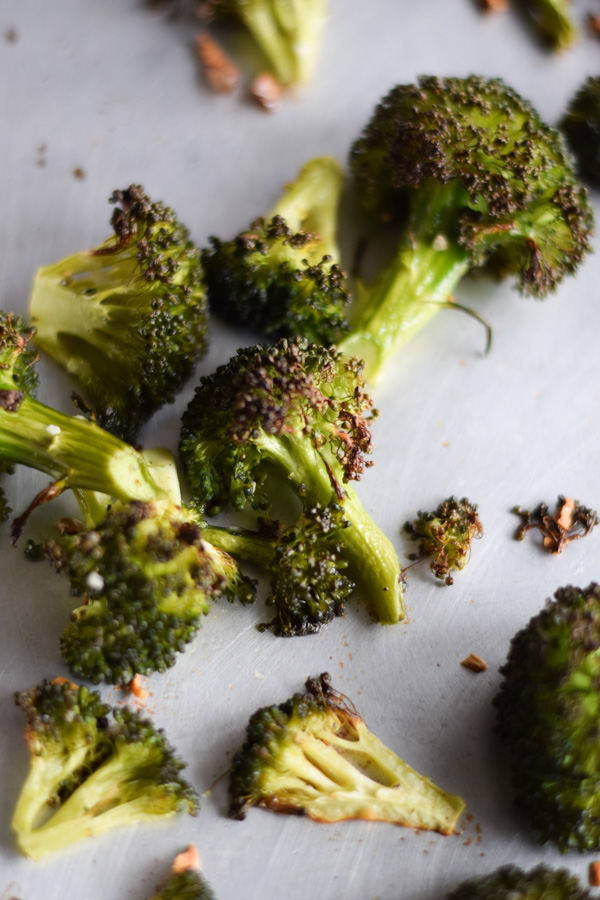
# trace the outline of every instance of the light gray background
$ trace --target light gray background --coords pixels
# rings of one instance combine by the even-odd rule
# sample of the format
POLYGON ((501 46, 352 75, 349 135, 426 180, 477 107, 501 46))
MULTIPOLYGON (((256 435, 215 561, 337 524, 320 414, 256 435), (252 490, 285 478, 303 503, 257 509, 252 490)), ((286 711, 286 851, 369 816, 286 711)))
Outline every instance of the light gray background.
MULTIPOLYGON (((543 303, 522 299, 510 287, 479 278, 462 284, 456 299, 476 307, 494 327, 494 351, 482 359, 483 332, 465 316, 443 312, 405 349, 374 396, 382 413, 375 429, 375 465, 358 487, 363 501, 405 558, 411 548, 399 531, 403 521, 454 493, 479 503, 485 531, 466 570, 449 589, 436 584, 426 568, 412 571, 407 599, 410 623, 389 628, 373 625, 358 601, 318 636, 285 641, 254 630, 265 609, 215 606, 194 643, 167 675, 151 677, 146 707, 189 763, 188 775, 201 794, 225 771, 254 709, 300 691, 306 677, 329 669, 337 688, 349 694, 374 732, 424 774, 465 798, 471 819, 461 818, 462 835, 445 838, 380 824, 350 823, 331 827, 255 809, 243 823, 226 819, 226 781, 204 796, 198 818, 181 817, 162 826, 125 829, 35 864, 17 855, 8 822, 27 766, 21 712, 13 705, 13 691, 66 672, 56 642, 72 604, 65 582, 10 547, 8 525, 0 526, 0 774, 0 900, 144 900, 166 873, 173 856, 191 841, 198 846, 207 876, 220 900, 338 900, 430 900, 443 895, 462 878, 506 864, 562 863, 585 878, 590 858, 537 847, 513 810, 508 779, 492 735, 492 703, 510 638, 560 585, 599 579, 597 534, 555 558, 542 554, 534 539, 522 545, 512 540, 517 520, 508 512, 513 504, 533 505, 564 492, 599 507, 598 462, 599 409, 597 336, 600 325, 599 259, 590 257, 579 273, 543 303), (458 664, 471 651, 488 660, 489 672, 475 676, 458 664)), ((306 159, 330 153, 343 160, 379 97, 396 83, 411 81, 420 73, 503 76, 555 123, 583 76, 596 73, 600 46, 588 37, 561 59, 543 52, 513 14, 486 19, 471 0, 333 0, 317 76, 313 86, 270 117, 247 104, 241 94, 225 98, 210 94, 201 83, 191 48, 192 25, 142 8, 138 0, 1 0, 0 16, 0 306, 24 312, 34 268, 107 238, 110 193, 135 181, 174 207, 201 245, 211 233, 228 238, 269 208, 306 159), (10 28, 18 32, 16 44, 4 39, 10 28)), ((141 434, 145 444, 176 447, 179 417, 194 388, 190 383, 177 404, 162 411, 141 434)), ((211 350, 198 369, 207 373, 250 338, 211 323, 211 350)), ((70 412, 69 384, 50 363, 43 363, 41 398, 70 412)), ((13 507, 19 511, 48 479, 24 470, 5 482, 13 507)), ((67 498, 36 515, 29 532, 38 539, 71 506, 67 498)), ((596 0, 575 3, 580 18, 596 0)), ((116 703, 124 699, 118 690, 104 691, 116 703)))

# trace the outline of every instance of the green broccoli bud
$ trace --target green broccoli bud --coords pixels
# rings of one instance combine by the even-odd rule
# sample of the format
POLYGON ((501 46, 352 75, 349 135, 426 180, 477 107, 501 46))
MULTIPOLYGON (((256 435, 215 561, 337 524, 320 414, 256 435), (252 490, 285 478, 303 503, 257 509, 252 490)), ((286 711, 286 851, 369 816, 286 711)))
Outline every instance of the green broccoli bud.
POLYGON ((497 710, 497 732, 506 748, 511 767, 517 805, 542 842, 552 841, 563 851, 576 849, 582 852, 600 849, 600 761, 597 737, 600 696, 597 689, 600 669, 600 585, 592 584, 585 589, 569 586, 558 590, 551 601, 513 639, 506 663, 501 670, 504 680, 494 702, 497 710))
POLYGON ((196 795, 180 774, 184 766, 161 732, 156 730, 150 722, 128 709, 110 710, 95 693, 61 679, 16 694, 16 701, 26 714, 26 738, 30 753, 30 770, 17 801, 12 824, 20 851, 36 860, 83 838, 103 833, 117 826, 161 819, 182 810, 195 814, 197 807, 196 795))
POLYGON ((210 240, 211 249, 201 252, 211 310, 235 325, 248 326, 261 336, 273 339, 301 336, 309 340, 329 345, 348 327, 342 309, 351 299, 345 285, 345 276, 338 263, 340 256, 336 238, 337 211, 344 178, 341 168, 333 158, 323 157, 307 163, 268 216, 255 221, 248 230, 226 243, 213 236, 210 240))
POLYGON ((129 682, 134 675, 166 670, 175 663, 177 654, 192 640, 200 625, 201 616, 208 613, 211 600, 225 596, 231 601, 237 598, 243 603, 253 601, 253 584, 241 574, 237 565, 228 554, 212 546, 204 539, 201 526, 194 517, 169 501, 135 502, 112 508, 102 523, 91 530, 61 536, 45 542, 45 551, 57 571, 68 576, 73 595, 86 598, 84 604, 74 611, 61 639, 61 650, 69 667, 76 675, 92 681, 114 683, 129 682))
POLYGON ((199 251, 189 239, 187 228, 179 223, 173 211, 159 203, 152 203, 140 186, 133 185, 123 191, 115 191, 110 201, 117 205, 111 220, 115 235, 94 250, 79 253, 38 270, 33 286, 30 313, 37 330, 36 343, 80 383, 102 426, 128 440, 133 440, 141 425, 165 403, 172 402, 183 382, 191 375, 196 361, 206 348, 206 308, 199 251))
POLYGON ((473 878, 461 884, 447 896, 446 900, 521 900, 591 900, 591 893, 581 886, 577 878, 564 869, 552 869, 544 865, 540 865, 526 872, 511 864, 500 868, 487 875, 473 878))
POLYGON ((588 77, 568 105, 567 110, 560 124, 561 129, 565 135, 570 148, 574 154, 582 174, 596 181, 600 181, 600 77, 588 77))
POLYGON ((338 502, 349 525, 339 536, 351 572, 362 584, 376 616, 384 623, 397 623, 404 615, 400 567, 393 546, 367 514, 350 482, 358 479, 369 464, 363 458, 372 448, 369 424, 376 414, 369 396, 364 392, 361 363, 338 352, 302 341, 296 343, 282 340, 273 348, 259 346, 242 350, 211 376, 204 376, 183 418, 180 453, 191 484, 194 504, 211 514, 227 503, 240 510, 250 503, 256 508, 267 508, 271 489, 266 474, 279 472, 304 505, 325 507, 338 502))
POLYGON ((436 578, 443 580, 450 586, 453 582, 451 571, 464 569, 470 557, 472 540, 483 537, 483 530, 477 511, 477 506, 464 497, 460 500, 452 496, 441 503, 434 512, 425 512, 419 511, 414 523, 405 522, 404 529, 414 541, 419 541, 418 553, 410 556, 411 560, 419 561, 425 558, 433 557, 430 567, 436 578))
POLYGON ((520 4, 531 21, 541 40, 555 51, 563 51, 569 49, 578 39, 578 30, 574 21, 569 0, 520 0, 520 4))
POLYGON ((256 805, 283 813, 302 813, 320 822, 334 822, 350 819, 385 821, 400 825, 451 834, 465 804, 459 797, 446 793, 406 764, 370 732, 349 699, 332 688, 327 673, 306 682, 306 693, 295 695, 284 704, 259 709, 248 723, 246 743, 234 758, 230 782, 230 816, 243 819, 248 809, 256 805))
POLYGON ((214 17, 239 22, 246 27, 260 48, 277 79, 284 86, 307 83, 312 76, 315 68, 328 6, 328 0, 200 0, 199 9, 204 18, 209 19, 214 17))
POLYGON ((158 893, 152 896, 151 900, 214 900, 214 895, 211 889, 199 871, 199 863, 195 847, 191 845, 187 850, 177 856, 173 864, 170 875, 160 888, 158 893))
POLYGON ((458 282, 470 269, 485 266, 501 277, 515 275, 520 291, 540 298, 554 290, 564 275, 574 273, 588 249, 594 218, 584 189, 578 184, 572 162, 557 131, 544 124, 532 106, 501 81, 472 76, 468 79, 421 77, 416 85, 398 85, 382 101, 351 152, 351 164, 364 205, 384 217, 407 215, 396 256, 370 287, 362 286, 350 334, 339 343, 340 350, 367 360, 367 379, 375 379, 398 347, 444 306, 448 307, 458 282))

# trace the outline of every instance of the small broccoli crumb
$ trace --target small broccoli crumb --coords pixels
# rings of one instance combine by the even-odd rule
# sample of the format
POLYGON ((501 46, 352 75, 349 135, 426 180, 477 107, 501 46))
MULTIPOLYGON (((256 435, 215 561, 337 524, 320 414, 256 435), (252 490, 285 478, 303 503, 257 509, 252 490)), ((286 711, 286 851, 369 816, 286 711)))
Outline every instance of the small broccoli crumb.
POLYGON ((417 562, 430 557, 434 557, 430 564, 431 570, 437 578, 449 585, 453 584, 452 570, 462 570, 466 565, 470 557, 472 540, 483 537, 483 530, 477 511, 477 506, 464 498, 458 500, 452 496, 441 503, 435 511, 430 513, 419 511, 414 523, 405 522, 404 529, 414 541, 420 541, 418 553, 409 555, 409 559, 417 562))
POLYGON ((557 512, 552 516, 546 504, 541 503, 532 511, 526 510, 519 506, 513 507, 512 512, 521 518, 522 523, 515 534, 516 540, 523 541, 528 531, 535 529, 539 530, 543 536, 543 547, 554 555, 561 553, 571 541, 587 536, 599 522, 598 515, 595 510, 586 507, 571 498, 560 495, 557 502, 557 512))

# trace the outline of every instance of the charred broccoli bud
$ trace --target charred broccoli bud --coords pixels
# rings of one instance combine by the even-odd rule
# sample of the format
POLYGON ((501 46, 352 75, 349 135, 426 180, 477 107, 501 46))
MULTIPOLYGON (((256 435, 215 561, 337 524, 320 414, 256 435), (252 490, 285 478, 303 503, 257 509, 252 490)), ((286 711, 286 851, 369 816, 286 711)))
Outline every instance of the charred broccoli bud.
POLYGON ((272 591, 266 601, 267 605, 274 607, 275 615, 272 621, 260 626, 260 630, 271 628, 276 635, 285 637, 317 633, 324 624, 344 614, 344 604, 355 586, 344 573, 347 563, 342 557, 343 545, 341 531, 350 525, 344 518, 343 506, 332 504, 326 508, 316 506, 306 510, 296 524, 286 527, 275 523, 263 524, 261 532, 207 526, 204 533, 207 539, 231 553, 261 566, 269 572, 272 591))
POLYGON ((347 819, 361 819, 385 821, 400 825, 451 834, 465 804, 459 797, 446 793, 412 769, 370 732, 349 699, 332 688, 329 676, 325 673, 318 678, 306 681, 306 693, 295 695, 282 705, 262 708, 252 716, 248 725, 246 742, 234 760, 230 783, 230 816, 243 819, 247 811, 257 805, 282 813, 302 813, 320 822, 335 822, 347 819))
POLYGON ((487 266, 500 276, 514 275, 521 292, 540 298, 554 290, 564 275, 573 273, 588 250, 593 218, 585 190, 578 184, 570 158, 557 131, 544 124, 532 106, 501 81, 472 76, 466 79, 421 77, 416 85, 399 85, 384 98, 351 152, 351 164, 364 205, 382 217, 396 216, 402 211, 407 217, 395 259, 360 296, 351 332, 339 345, 343 351, 367 360, 367 378, 375 378, 400 344, 452 299, 452 294, 463 275, 472 268, 487 266))
POLYGON ((9 516, 11 512, 11 509, 9 505, 5 494, 2 488, 0 486, 0 523, 4 522, 9 516))
POLYGON ((147 720, 128 709, 111 710, 96 693, 62 679, 16 694, 16 701, 26 714, 26 738, 31 756, 30 771, 22 788, 13 816, 12 825, 20 850, 35 860, 86 837, 104 833, 116 826, 158 820, 184 810, 194 815, 197 808, 196 794, 180 774, 184 766, 162 733, 147 720))
POLYGON ((560 124, 569 145, 575 156, 582 174, 596 181, 600 181, 600 77, 589 77, 572 99, 568 106, 567 111, 560 124))
POLYGON ((482 538, 483 530, 477 511, 477 505, 473 504, 465 497, 460 500, 452 496, 441 503, 434 512, 425 512, 419 511, 414 523, 406 522, 403 529, 415 540, 420 542, 417 554, 413 554, 408 558, 417 561, 430 557, 434 557, 430 564, 431 570, 437 578, 450 585, 454 582, 450 571, 464 569, 470 557, 472 540, 482 538))
POLYGON ((578 39, 578 30, 574 21, 569 0, 519 0, 519 4, 524 10, 542 41, 554 51, 563 51, 569 49, 578 39))
POLYGON ((101 425, 128 440, 133 440, 140 426, 163 404, 172 401, 184 381, 191 375, 196 361, 206 348, 206 307, 199 252, 172 210, 159 203, 152 203, 140 186, 133 185, 123 191, 115 191, 110 201, 116 205, 111 222, 115 234, 95 250, 79 253, 37 271, 29 311, 37 330, 36 343, 79 382, 101 425))
POLYGON ((583 888, 576 877, 565 870, 552 869, 544 865, 540 865, 526 872, 513 865, 502 867, 487 875, 473 878, 461 884, 447 896, 446 900, 521 900, 591 900, 590 892, 583 888))
POLYGON ((511 766, 517 805, 542 842, 552 841, 563 851, 576 848, 580 852, 600 849, 600 766, 597 748, 600 663, 600 586, 592 583, 586 590, 570 586, 557 590, 553 600, 513 638, 506 665, 500 670, 505 679, 494 702, 497 709, 497 731, 506 748, 511 766))
POLYGON ((274 347, 255 347, 242 350, 211 376, 204 376, 183 418, 181 455, 191 483, 195 505, 211 514, 227 503, 240 510, 250 503, 256 508, 267 508, 273 487, 267 473, 279 473, 305 505, 327 507, 334 501, 342 507, 344 518, 350 523, 340 536, 351 571, 362 582, 377 617, 384 623, 398 622, 404 615, 400 567, 393 546, 367 514, 351 485, 370 463, 363 459, 372 449, 369 425, 375 414, 370 397, 364 392, 360 361, 302 340, 296 343, 282 340, 274 347))
POLYGON ((285 87, 309 81, 315 69, 328 7, 328 0, 199 0, 199 10, 204 19, 217 18, 241 23, 250 33, 260 48, 279 83, 285 87))
POLYGON ((196 848, 192 844, 188 849, 176 857, 171 870, 171 874, 159 890, 150 900, 214 900, 214 894, 205 880, 199 872, 199 862, 196 848))
POLYGON ((339 252, 336 239, 336 217, 344 176, 339 164, 332 158, 324 157, 313 160, 303 167, 297 178, 267 217, 256 220, 247 231, 227 243, 211 237, 211 249, 203 251, 202 258, 211 309, 230 323, 249 327, 262 336, 273 339, 301 336, 326 345, 333 343, 348 326, 342 309, 350 300, 345 284, 345 276, 339 265, 339 252))
POLYGON ((541 503, 532 511, 525 510, 520 506, 513 507, 512 512, 520 517, 523 522, 515 534, 518 541, 524 540, 526 533, 533 529, 539 530, 543 536, 543 547, 554 554, 558 554, 572 541, 587 536, 598 523, 598 514, 593 510, 582 505, 578 501, 559 495, 556 514, 552 517, 546 504, 541 503))
POLYGON ((254 600, 252 583, 242 576, 236 563, 228 554, 214 547, 204 539, 201 527, 194 518, 169 501, 135 502, 111 509, 102 523, 91 530, 62 536, 46 542, 45 551, 57 571, 67 575, 73 595, 86 598, 83 605, 74 611, 61 639, 61 650, 68 665, 76 675, 92 681, 114 683, 129 682, 136 673, 148 674, 154 671, 164 671, 175 663, 177 654, 191 641, 199 628, 202 615, 208 613, 211 600, 225 596, 230 600, 239 599, 244 603, 254 600))

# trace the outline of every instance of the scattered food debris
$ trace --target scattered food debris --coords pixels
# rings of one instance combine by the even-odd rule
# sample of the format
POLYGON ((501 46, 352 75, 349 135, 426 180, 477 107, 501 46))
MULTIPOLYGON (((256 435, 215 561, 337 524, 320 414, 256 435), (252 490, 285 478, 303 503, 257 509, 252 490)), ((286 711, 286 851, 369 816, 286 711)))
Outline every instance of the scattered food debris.
POLYGON ((133 678, 129 684, 129 688, 130 692, 141 701, 146 700, 148 693, 142 686, 141 674, 136 673, 133 678))
POLYGON ((196 49, 196 54, 201 65, 204 78, 211 89, 218 93, 232 93, 239 83, 240 74, 237 68, 217 42, 206 31, 195 35, 196 49))
POLYGON ((488 667, 485 661, 475 653, 471 653, 466 658, 462 660, 460 664, 464 667, 475 673, 480 673, 487 670, 488 667))
POLYGON ((558 498, 557 511, 554 516, 550 515, 547 505, 542 503, 532 511, 525 510, 520 506, 513 507, 512 512, 520 517, 522 522, 516 534, 516 540, 523 540, 527 532, 532 529, 536 528, 543 534, 543 546, 553 554, 559 554, 573 540, 586 536, 599 523, 598 514, 592 509, 582 506, 579 502, 571 498, 560 495, 558 498))
POLYGON ((588 874, 589 886, 596 887, 600 886, 600 861, 595 861, 590 863, 589 868, 589 876, 588 874))
POLYGON ((83 180, 85 179, 85 171, 80 167, 76 167, 73 171, 73 175, 76 179, 83 180))
POLYGON ((280 103, 283 93, 283 88, 272 74, 265 72, 260 74, 255 78, 250 87, 250 96, 265 110, 271 112, 277 109, 280 103))
POLYGON ((459 500, 454 495, 440 504, 434 512, 419 511, 414 523, 405 522, 404 529, 414 541, 420 541, 417 553, 410 554, 408 558, 416 563, 428 557, 433 557, 430 567, 436 578, 443 580, 448 585, 453 584, 451 570, 462 570, 469 560, 472 540, 483 537, 483 530, 477 511, 477 505, 470 503, 466 497, 459 500))
POLYGON ((196 871, 200 871, 200 862, 198 853, 196 847, 193 845, 189 845, 187 849, 176 856, 172 866, 172 873, 177 874, 191 870, 196 871))
POLYGON ((595 36, 600 38, 600 14, 596 14, 590 13, 587 17, 587 23, 589 31, 595 36))
POLYGON ((508 9, 508 0, 479 0, 479 3, 483 11, 487 13, 494 14, 504 12, 508 9))
POLYGON ((19 38, 18 32, 15 28, 11 27, 5 31, 5 39, 7 43, 11 44, 15 44, 18 42, 19 38))

